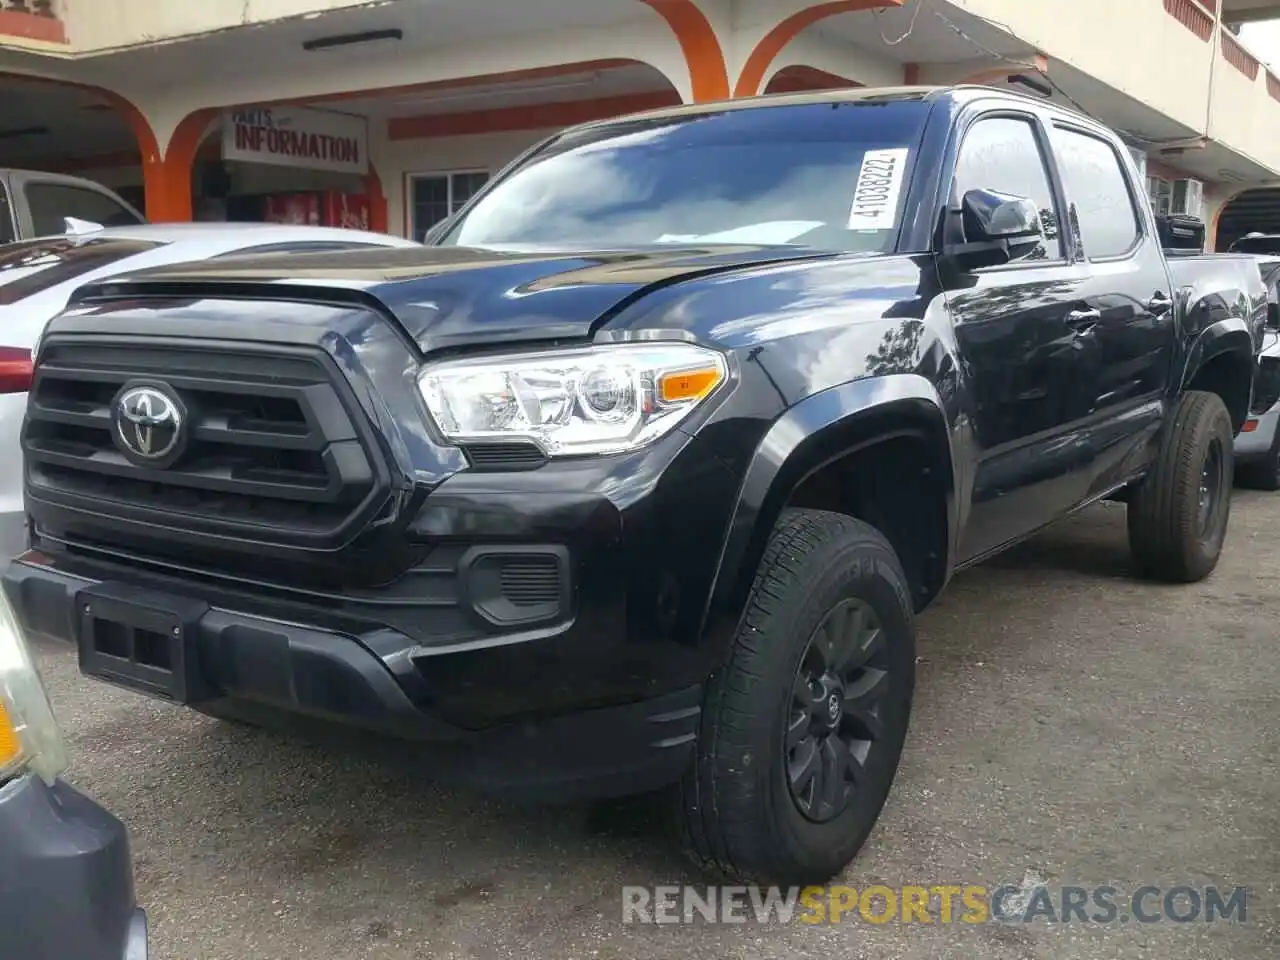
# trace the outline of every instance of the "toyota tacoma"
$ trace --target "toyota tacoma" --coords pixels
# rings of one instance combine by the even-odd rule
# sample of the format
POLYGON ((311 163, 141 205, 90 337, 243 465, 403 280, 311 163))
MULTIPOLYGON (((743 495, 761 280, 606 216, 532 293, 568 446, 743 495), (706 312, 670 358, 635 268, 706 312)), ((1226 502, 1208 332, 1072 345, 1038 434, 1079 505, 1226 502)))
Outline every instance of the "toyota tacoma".
POLYGON ((1166 261, 1142 184, 1120 139, 1093 121, 1043 101, 989 88, 850 89, 679 107, 579 127, 556 135, 516 160, 417 250, 256 257, 148 271, 89 285, 48 329, 39 350, 23 437, 31 545, 4 580, 27 629, 75 643, 83 673, 228 719, 264 725, 321 719, 433 743, 440 776, 535 797, 597 796, 667 788, 687 849, 708 868, 734 876, 803 883, 832 877, 856 855, 886 801, 906 736, 916 664, 912 619, 955 573, 1101 498, 1125 500, 1135 570, 1162 581, 1198 581, 1215 569, 1229 521, 1233 437, 1244 421, 1267 302, 1256 264, 1244 256, 1166 261))

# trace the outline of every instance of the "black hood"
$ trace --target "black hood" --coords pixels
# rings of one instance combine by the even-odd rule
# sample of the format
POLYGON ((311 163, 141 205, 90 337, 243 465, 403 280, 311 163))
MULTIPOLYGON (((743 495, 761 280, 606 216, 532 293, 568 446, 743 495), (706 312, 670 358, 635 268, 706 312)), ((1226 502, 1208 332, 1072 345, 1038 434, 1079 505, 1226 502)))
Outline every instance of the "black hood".
POLYGON ((391 248, 368 251, 238 257, 153 269, 87 286, 77 293, 76 300, 125 295, 225 295, 297 299, 300 295, 331 299, 339 291, 345 297, 372 298, 393 315, 424 352, 467 342, 581 338, 644 292, 685 279, 774 262, 828 256, 808 249, 734 245, 702 248, 666 247, 596 253, 511 252, 457 247, 391 248))

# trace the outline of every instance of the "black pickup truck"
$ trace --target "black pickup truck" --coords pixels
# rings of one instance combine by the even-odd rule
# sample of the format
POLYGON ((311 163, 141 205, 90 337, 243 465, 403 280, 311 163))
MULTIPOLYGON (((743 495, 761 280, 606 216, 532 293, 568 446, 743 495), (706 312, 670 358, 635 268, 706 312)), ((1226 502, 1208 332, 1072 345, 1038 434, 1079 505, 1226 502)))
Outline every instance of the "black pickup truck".
POLYGON ((1164 581, 1196 581, 1214 570, 1228 523, 1233 435, 1244 423, 1267 300, 1255 263, 1241 256, 1166 261, 1128 153, 1109 130, 1047 102, 984 88, 900 88, 770 97, 652 112, 565 131, 522 156, 450 221, 428 249, 248 258, 148 272, 86 287, 41 342, 23 437, 33 547, 9 568, 4 583, 28 630, 76 642, 83 672, 224 718, 268 725, 315 717, 433 743, 441 776, 538 797, 605 795, 668 787, 688 849, 710 869, 779 882, 821 881, 851 861, 885 803, 903 746, 914 683, 913 619, 952 575, 1099 498, 1125 499, 1136 569, 1164 581))

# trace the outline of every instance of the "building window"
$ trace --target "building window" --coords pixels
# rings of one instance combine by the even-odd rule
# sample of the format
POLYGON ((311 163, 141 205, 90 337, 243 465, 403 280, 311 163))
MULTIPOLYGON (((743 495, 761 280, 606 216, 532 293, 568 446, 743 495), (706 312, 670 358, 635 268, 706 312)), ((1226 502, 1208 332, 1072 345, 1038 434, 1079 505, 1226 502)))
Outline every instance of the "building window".
POLYGON ((1157 216, 1167 216, 1172 213, 1173 193, 1173 182, 1159 177, 1150 176, 1147 178, 1148 194, 1154 211, 1157 216))
POLYGON ((443 173, 409 175, 410 237, 421 242, 430 228, 458 210, 487 182, 490 174, 486 171, 458 171, 443 173))

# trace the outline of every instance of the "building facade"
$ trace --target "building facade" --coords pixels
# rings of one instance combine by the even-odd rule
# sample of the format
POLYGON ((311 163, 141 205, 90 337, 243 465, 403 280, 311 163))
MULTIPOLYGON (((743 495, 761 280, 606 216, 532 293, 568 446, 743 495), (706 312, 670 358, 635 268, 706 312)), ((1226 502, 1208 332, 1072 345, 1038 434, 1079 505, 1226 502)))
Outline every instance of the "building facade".
POLYGON ((340 223, 347 204, 375 228, 420 237, 520 152, 566 125, 660 105, 838 86, 955 83, 1010 84, 1086 112, 1114 128, 1130 143, 1158 211, 1191 213, 1209 221, 1212 244, 1220 218, 1233 231, 1269 228, 1244 216, 1220 217, 1231 202, 1280 182, 1280 82, 1250 49, 1241 23, 1280 17, 1280 0, 521 0, 0 0, 0 164, 79 173, 118 189, 156 220, 309 216, 340 223))

